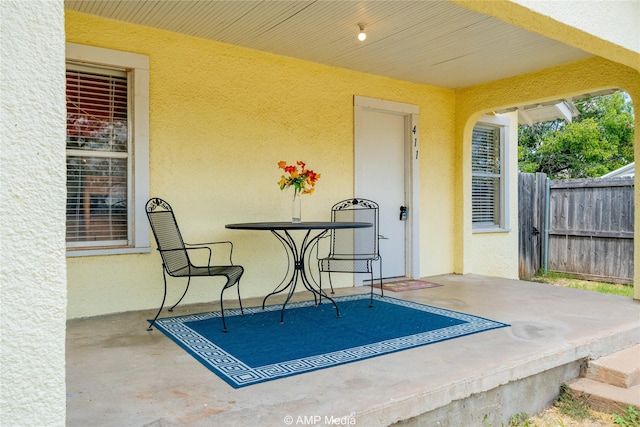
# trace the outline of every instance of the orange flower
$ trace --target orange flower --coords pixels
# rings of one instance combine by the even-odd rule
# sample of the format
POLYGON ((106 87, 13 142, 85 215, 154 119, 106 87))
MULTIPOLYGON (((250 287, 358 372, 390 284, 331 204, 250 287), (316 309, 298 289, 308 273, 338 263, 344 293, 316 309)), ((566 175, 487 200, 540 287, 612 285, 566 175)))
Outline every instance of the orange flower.
POLYGON ((320 174, 316 174, 315 172, 311 171, 307 171, 308 178, 308 182, 310 183, 314 183, 320 178, 320 174))

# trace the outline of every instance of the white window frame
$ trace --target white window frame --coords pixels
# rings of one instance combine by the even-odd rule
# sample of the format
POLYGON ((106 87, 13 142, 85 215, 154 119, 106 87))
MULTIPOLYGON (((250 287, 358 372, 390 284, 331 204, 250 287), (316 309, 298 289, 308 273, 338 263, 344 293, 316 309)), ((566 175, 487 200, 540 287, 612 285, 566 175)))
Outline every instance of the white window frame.
POLYGON ((128 216, 128 225, 132 228, 131 239, 126 246, 121 246, 92 248, 88 246, 82 247, 67 247, 67 257, 98 255, 137 253, 146 253, 151 251, 149 231, 145 209, 145 205, 149 197, 149 56, 71 43, 66 43, 66 60, 91 65, 124 69, 129 73, 130 88, 132 95, 130 99, 133 124, 131 132, 132 150, 132 170, 130 178, 132 183, 130 187, 132 206, 128 216))
MULTIPOLYGON (((493 127, 499 129, 500 147, 500 186, 499 195, 500 199, 498 208, 499 222, 490 224, 486 223, 477 223, 473 222, 473 214, 471 218, 472 222, 472 229, 474 233, 493 232, 510 232, 509 212, 509 135, 511 120, 505 117, 489 115, 485 115, 479 119, 476 125, 493 127)), ((472 168, 472 180, 474 173, 472 168)), ((472 206, 473 204, 473 193, 472 195, 472 206)))

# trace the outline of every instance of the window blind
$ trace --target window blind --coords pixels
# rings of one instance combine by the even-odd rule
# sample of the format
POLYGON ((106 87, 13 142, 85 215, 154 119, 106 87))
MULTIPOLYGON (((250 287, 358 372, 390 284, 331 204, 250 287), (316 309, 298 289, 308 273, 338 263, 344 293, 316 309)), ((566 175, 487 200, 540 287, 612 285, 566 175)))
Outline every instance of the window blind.
POLYGON ((494 225, 500 223, 500 195, 501 181, 500 138, 500 129, 496 127, 479 125, 474 128, 472 138, 472 222, 477 225, 494 225))
POLYGON ((128 213, 129 161, 130 153, 128 115, 128 81, 126 71, 68 63, 66 77, 67 131, 66 149, 67 155, 67 242, 69 246, 85 246, 126 244, 128 240, 128 213))

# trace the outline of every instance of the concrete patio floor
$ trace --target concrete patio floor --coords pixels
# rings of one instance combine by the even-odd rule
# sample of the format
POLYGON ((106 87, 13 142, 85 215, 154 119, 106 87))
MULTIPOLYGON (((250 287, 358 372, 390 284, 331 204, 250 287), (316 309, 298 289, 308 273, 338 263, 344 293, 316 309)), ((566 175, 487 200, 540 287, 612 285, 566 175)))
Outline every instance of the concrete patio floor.
MULTIPOLYGON (((70 320, 67 325, 67 426, 233 426, 350 425, 371 427, 395 424, 405 426, 499 426, 516 413, 537 413, 552 403, 561 383, 578 376, 584 362, 640 343, 640 302, 627 298, 530 282, 470 275, 443 275, 425 279, 445 286, 401 292, 386 292, 385 295, 475 315, 510 324, 508 328, 497 329, 370 359, 238 389, 234 389, 202 365, 158 330, 146 332, 147 320, 155 314, 152 310, 70 320)), ((218 304, 199 304, 176 308, 172 316, 220 309, 218 304)), ((338 295, 368 292, 368 288, 336 289, 338 295)), ((246 299, 244 306, 259 306, 261 299, 246 299)), ((296 299, 310 299, 307 291, 295 295, 296 299)), ((256 337, 256 351, 260 350, 260 337, 256 337)))

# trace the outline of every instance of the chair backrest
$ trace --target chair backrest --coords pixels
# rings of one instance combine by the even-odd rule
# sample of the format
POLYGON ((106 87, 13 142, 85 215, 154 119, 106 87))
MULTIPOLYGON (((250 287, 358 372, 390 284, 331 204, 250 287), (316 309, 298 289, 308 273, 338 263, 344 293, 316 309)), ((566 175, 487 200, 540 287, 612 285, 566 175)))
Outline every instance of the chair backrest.
POLYGON ((339 229, 333 230, 331 245, 331 255, 336 256, 344 256, 353 255, 357 257, 370 258, 377 258, 379 255, 378 245, 379 225, 379 209, 378 204, 370 200, 358 198, 353 198, 336 203, 332 208, 332 221, 343 222, 348 221, 365 222, 373 223, 373 227, 353 229, 339 229))
POLYGON ((185 269, 188 269, 191 264, 188 256, 187 251, 172 209, 170 205, 165 201, 159 198, 151 198, 146 205, 146 213, 156 241, 158 250, 161 255, 165 269, 171 276, 185 269))

